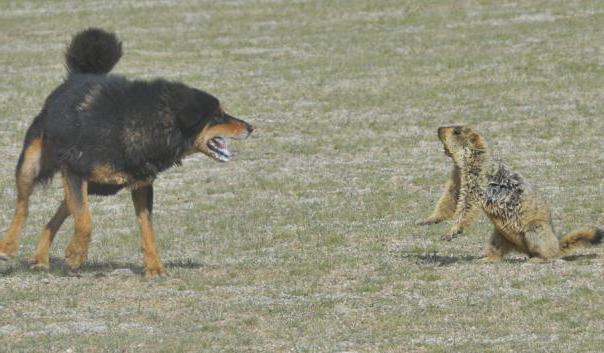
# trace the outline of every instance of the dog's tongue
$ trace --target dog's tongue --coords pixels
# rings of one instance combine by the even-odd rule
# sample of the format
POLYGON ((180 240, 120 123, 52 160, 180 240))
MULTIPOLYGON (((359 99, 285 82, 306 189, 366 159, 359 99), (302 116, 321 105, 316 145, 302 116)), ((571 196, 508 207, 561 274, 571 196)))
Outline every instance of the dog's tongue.
POLYGON ((208 143, 208 147, 216 153, 215 159, 216 158, 222 161, 228 161, 232 157, 231 153, 228 148, 227 143, 225 139, 221 137, 214 137, 208 143))
POLYGON ((225 140, 221 138, 214 138, 213 140, 217 148, 221 149, 225 149, 226 145, 225 140))

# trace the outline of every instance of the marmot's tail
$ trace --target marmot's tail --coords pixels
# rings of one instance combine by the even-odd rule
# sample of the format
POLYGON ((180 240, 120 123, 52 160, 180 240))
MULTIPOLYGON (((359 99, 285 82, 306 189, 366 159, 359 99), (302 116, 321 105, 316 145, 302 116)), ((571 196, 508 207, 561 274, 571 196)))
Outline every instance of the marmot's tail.
POLYGON ((65 54, 66 66, 69 73, 105 74, 109 72, 119 60, 122 54, 122 45, 114 33, 110 33, 98 28, 89 28, 76 34, 67 48, 65 54))
POLYGON ((559 241, 560 251, 562 255, 567 255, 575 249, 580 247, 584 247, 589 245, 593 245, 601 243, 604 238, 604 230, 596 227, 589 227, 576 230, 562 237, 559 241))

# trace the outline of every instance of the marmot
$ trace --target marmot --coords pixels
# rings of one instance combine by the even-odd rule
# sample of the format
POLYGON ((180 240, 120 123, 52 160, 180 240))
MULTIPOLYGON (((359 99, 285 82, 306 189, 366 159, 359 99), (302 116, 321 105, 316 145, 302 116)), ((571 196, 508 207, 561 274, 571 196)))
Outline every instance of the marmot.
POLYGON ((419 225, 435 224, 447 219, 452 219, 451 230, 441 239, 450 240, 462 232, 464 228, 470 225, 479 209, 484 211, 495 227, 483 261, 498 261, 509 251, 514 250, 524 253, 537 260, 550 258, 567 254, 576 247, 600 243, 604 235, 604 230, 596 227, 589 227, 574 231, 558 239, 554 233, 549 209, 546 203, 533 192, 524 178, 499 161, 491 157, 485 139, 469 126, 448 126, 438 128, 438 136, 444 146, 445 154, 453 160, 454 164, 453 170, 444 192, 431 215, 426 219, 418 222, 419 225))

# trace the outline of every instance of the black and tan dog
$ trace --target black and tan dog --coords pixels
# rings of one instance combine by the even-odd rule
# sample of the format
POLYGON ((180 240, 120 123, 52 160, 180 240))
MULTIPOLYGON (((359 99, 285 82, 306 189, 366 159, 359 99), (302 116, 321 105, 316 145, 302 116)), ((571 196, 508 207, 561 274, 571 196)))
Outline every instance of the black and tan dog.
POLYGON ((61 172, 64 190, 64 199, 42 232, 32 262, 34 267, 49 268, 49 248, 58 229, 69 215, 74 216, 75 232, 65 251, 66 261, 72 270, 77 270, 86 258, 92 230, 88 201, 88 194, 113 195, 123 188, 130 189, 138 221, 141 228, 145 270, 146 275, 160 275, 165 273, 156 248, 151 218, 153 199, 153 182, 158 173, 180 162, 182 158, 192 153, 201 152, 218 161, 227 162, 233 157, 227 146, 227 138, 238 139, 246 138, 253 130, 249 124, 225 113, 215 96, 183 84, 159 79, 151 81, 132 81, 120 76, 107 74, 122 56, 121 44, 114 34, 92 28, 76 34, 66 52, 67 79, 48 96, 41 111, 28 129, 16 171, 17 203, 13 220, 0 244, 0 258, 16 255, 21 231, 28 212, 28 199, 35 185, 50 180, 56 172, 61 172))

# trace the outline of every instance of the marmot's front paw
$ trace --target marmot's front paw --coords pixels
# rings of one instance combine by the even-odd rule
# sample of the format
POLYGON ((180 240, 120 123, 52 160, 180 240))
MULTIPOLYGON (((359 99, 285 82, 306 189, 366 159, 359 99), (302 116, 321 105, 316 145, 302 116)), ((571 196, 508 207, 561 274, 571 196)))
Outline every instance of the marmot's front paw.
POLYGON ((441 235, 441 240, 446 241, 450 241, 458 235, 454 234, 447 234, 442 236, 441 235))
POLYGON ((441 240, 448 241, 450 241, 457 236, 462 233, 462 230, 454 230, 446 234, 441 237, 441 240))
POLYGON ((432 218, 428 217, 430 218, 428 218, 421 220, 415 222, 415 225, 420 226, 436 224, 441 222, 441 220, 432 218))
POLYGON ((491 255, 486 255, 476 260, 480 263, 494 263, 502 261, 502 257, 501 256, 491 255))

